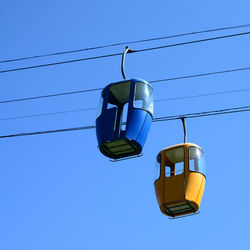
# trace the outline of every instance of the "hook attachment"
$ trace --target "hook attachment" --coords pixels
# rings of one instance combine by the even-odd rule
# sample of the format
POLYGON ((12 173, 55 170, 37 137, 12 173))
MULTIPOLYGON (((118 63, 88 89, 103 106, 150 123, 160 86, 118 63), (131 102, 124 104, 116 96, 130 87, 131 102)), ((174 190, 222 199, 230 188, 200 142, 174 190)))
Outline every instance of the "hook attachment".
POLYGON ((126 80, 126 76, 124 71, 125 57, 127 53, 131 53, 132 51, 127 45, 125 49, 125 50, 122 55, 122 60, 121 67, 122 75, 124 79, 125 80, 126 80))
POLYGON ((186 143, 187 139, 186 126, 185 121, 185 117, 181 117, 182 123, 183 123, 184 135, 184 143, 186 143))

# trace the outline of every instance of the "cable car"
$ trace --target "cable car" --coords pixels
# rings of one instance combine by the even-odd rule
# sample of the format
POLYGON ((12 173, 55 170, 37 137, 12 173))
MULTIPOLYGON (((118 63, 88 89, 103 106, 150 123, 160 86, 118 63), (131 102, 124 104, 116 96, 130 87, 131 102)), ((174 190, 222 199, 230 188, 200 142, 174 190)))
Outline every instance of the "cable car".
POLYGON ((153 116, 153 91, 151 86, 147 81, 137 78, 133 78, 127 81, 124 71, 125 54, 132 51, 127 47, 122 56, 122 61, 121 68, 124 81, 122 81, 110 84, 103 89, 101 97, 101 114, 96 120, 96 132, 99 150, 106 156, 115 160, 135 156, 140 156, 141 153, 149 132, 153 116))
POLYGON ((141 153, 149 131, 151 125, 153 114, 153 93, 152 88, 149 83, 141 79, 134 78, 132 79, 110 84, 103 89, 102 94, 102 111, 100 116, 96 120, 96 131, 99 150, 106 156, 113 159, 118 159, 138 155, 141 153))
POLYGON ((156 195, 161 212, 170 217, 175 217, 194 214, 198 211, 202 198, 205 186, 205 182, 206 178, 205 173, 205 165, 204 154, 201 148, 197 145, 192 143, 187 143, 184 139, 184 143, 165 148, 157 154, 157 173, 156 180, 154 183, 156 195))

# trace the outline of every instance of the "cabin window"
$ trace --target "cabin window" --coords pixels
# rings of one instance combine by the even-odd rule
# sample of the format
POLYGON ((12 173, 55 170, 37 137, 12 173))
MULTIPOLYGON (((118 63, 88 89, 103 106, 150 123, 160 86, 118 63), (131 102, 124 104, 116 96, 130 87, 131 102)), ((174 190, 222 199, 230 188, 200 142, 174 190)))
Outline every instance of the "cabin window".
POLYGON ((173 164, 170 166, 165 166, 165 176, 168 177, 169 177, 182 174, 184 171, 184 162, 181 162, 173 164))
POLYGON ((118 83, 117 83, 110 86, 109 93, 107 108, 108 109, 112 108, 116 108, 116 118, 115 129, 115 133, 119 134, 121 131, 125 131, 126 129, 126 125, 128 109, 130 96, 130 91, 131 81, 126 81, 118 83))
POLYGON ((165 176, 168 177, 174 176, 178 175, 183 174, 184 170, 184 148, 182 147, 177 147, 179 148, 174 148, 166 151, 165 156, 165 176))
POLYGON ((121 124, 121 128, 124 132, 126 130, 126 126, 128 111, 128 103, 126 103, 123 107, 122 114, 121 124))
POLYGON ((178 162, 180 163, 175 163, 175 175, 178 175, 183 173, 184 171, 184 162, 178 162))
POLYGON ((195 172, 199 172, 203 174, 204 175, 206 175, 205 162, 204 155, 203 151, 199 148, 193 146, 189 148, 189 170, 195 172))
POLYGON ((174 171, 172 167, 168 166, 165 166, 165 177, 170 177, 174 175, 174 171))
POLYGON ((157 157, 156 166, 155 164, 155 169, 154 180, 157 181, 155 180, 159 179, 160 175, 161 161, 161 155, 160 153, 157 157))
POLYGON ((116 84, 110 86, 109 100, 108 101, 109 103, 114 104, 118 106, 124 105, 124 104, 129 102, 130 92, 130 87, 131 83, 130 81, 127 81, 123 82, 116 84))
POLYGON ((151 86, 142 82, 136 82, 135 88, 135 92, 133 106, 135 108, 142 109, 147 111, 153 115, 153 91, 151 86))
POLYGON ((97 113, 97 117, 99 117, 101 114, 103 109, 103 105, 104 101, 103 102, 103 97, 101 96, 99 100, 97 113))
POLYGON ((117 106, 113 104, 109 103, 107 105, 107 109, 109 109, 116 108, 117 110, 117 106))

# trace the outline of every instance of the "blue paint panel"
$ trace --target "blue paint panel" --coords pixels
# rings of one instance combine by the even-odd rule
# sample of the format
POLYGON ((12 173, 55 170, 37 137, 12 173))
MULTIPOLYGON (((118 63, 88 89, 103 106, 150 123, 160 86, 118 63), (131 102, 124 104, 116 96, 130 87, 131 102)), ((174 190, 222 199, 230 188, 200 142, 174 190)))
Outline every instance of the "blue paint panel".
POLYGON ((113 140, 113 136, 116 118, 117 108, 112 108, 104 111, 101 116, 99 116, 96 120, 96 132, 98 143, 99 145, 105 142, 113 140))
POLYGON ((151 121, 152 123, 152 118, 150 114, 144 110, 131 108, 128 115, 127 125, 126 134, 126 138, 135 140, 136 141, 143 147, 143 145, 144 145, 150 129, 151 121))
POLYGON ((141 129, 141 130, 136 140, 139 141, 137 142, 143 147, 145 143, 151 127, 152 119, 151 115, 148 113, 147 112, 145 119, 145 121, 142 128, 141 129))

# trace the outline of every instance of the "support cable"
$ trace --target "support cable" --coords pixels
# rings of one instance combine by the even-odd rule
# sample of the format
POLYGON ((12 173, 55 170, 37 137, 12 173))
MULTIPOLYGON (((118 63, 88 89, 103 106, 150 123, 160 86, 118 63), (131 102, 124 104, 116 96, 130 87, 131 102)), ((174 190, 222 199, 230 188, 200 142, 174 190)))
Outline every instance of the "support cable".
MULTIPOLYGON (((243 68, 239 68, 231 69, 220 71, 210 72, 198 74, 188 75, 180 76, 169 78, 154 80, 148 82, 152 84, 156 83, 165 82, 171 81, 180 80, 191 78, 202 77, 220 74, 230 73, 242 71, 246 71, 250 70, 250 67, 245 67, 243 68)), ((70 95, 74 94, 78 94, 88 92, 100 91, 104 88, 96 88, 94 89, 90 89, 82 90, 67 92, 57 93, 53 94, 45 95, 30 97, 21 98, 5 100, 0 101, 0 104, 6 103, 10 103, 15 102, 32 100, 39 99, 55 97, 60 96, 70 95)), ((241 90, 244 91, 246 90, 241 90)))
POLYGON ((37 55, 24 57, 11 59, 1 60, 0 63, 4 63, 20 61, 45 57, 55 56, 59 55, 75 53, 93 50, 101 49, 105 48, 118 46, 123 45, 141 43, 154 41, 167 39, 180 37, 205 33, 227 30, 235 29, 244 28, 250 27, 250 24, 243 24, 245 25, 240 25, 224 27, 211 29, 206 30, 196 31, 178 34, 160 37, 146 39, 131 41, 129 41, 117 43, 106 45, 97 46, 88 48, 83 48, 72 50, 63 51, 51 53, 37 55))
MULTIPOLYGON (((4 118, 0 118, 0 121, 5 121, 10 120, 21 119, 38 117, 55 115, 59 115, 63 114, 74 113, 89 111, 98 110, 98 108, 97 107, 93 107, 91 108, 87 108, 71 110, 54 112, 46 113, 35 114, 22 116, 8 117, 4 118)), ((206 94, 195 95, 189 96, 185 96, 173 98, 160 99, 154 100, 154 103, 169 101, 172 101, 185 99, 189 99, 201 97, 211 96, 228 94, 237 93, 246 92, 250 91, 250 89, 241 89, 239 90, 227 91, 210 93, 206 94)))
MULTIPOLYGON (((154 117, 153 122, 160 122, 174 120, 181 119, 186 118, 184 119, 191 118, 196 118, 200 117, 211 116, 229 114, 243 112, 250 111, 250 106, 246 106, 244 107, 237 107, 225 109, 209 111, 194 113, 185 114, 169 116, 155 118, 154 117)), ((93 129, 97 127, 95 125, 91 125, 89 126, 84 126, 80 127, 68 128, 52 130, 43 131, 31 132, 20 133, 14 134, 4 135, 0 136, 0 139, 15 137, 27 136, 32 135, 37 135, 54 133, 65 132, 80 130, 84 130, 93 129)))
MULTIPOLYGON (((98 59, 112 57, 116 56, 120 56, 124 53, 116 53, 112 54, 109 54, 91 57, 75 59, 51 63, 36 65, 29 66, 25 67, 15 68, 3 70, 0 71, 1 74, 10 72, 26 70, 30 69, 47 67, 52 66, 66 64, 78 62, 98 59)), ((196 40, 178 43, 160 46, 147 48, 136 50, 131 51, 130 53, 136 53, 149 51, 167 48, 181 46, 185 45, 198 43, 205 42, 222 39, 241 36, 248 35, 250 34, 250 32, 242 32, 244 33, 239 33, 221 36, 214 37, 203 39, 196 40)))

